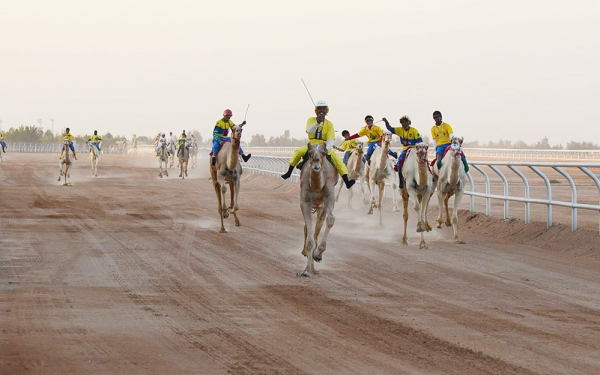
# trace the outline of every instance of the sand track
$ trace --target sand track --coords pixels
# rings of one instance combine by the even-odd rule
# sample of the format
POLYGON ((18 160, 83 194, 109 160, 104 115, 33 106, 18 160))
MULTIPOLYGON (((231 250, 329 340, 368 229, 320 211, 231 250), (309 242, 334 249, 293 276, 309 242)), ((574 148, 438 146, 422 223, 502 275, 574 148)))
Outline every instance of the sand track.
MULTIPOLYGON (((98 178, 92 177, 87 159, 81 157, 71 172, 72 186, 64 187, 57 182, 58 162, 48 154, 10 154, 0 168, 0 330, 0 374, 352 374, 600 374, 600 245, 597 232, 583 230, 573 233, 561 225, 546 231, 544 224, 525 225, 518 220, 507 222, 467 212, 460 212, 460 233, 466 245, 453 245, 450 227, 425 234, 430 249, 419 251, 412 210, 408 246, 400 247, 402 215, 385 209, 384 228, 379 228, 377 215, 366 216, 367 207, 355 201, 355 211, 344 209, 345 196, 335 210, 337 219, 317 274, 310 279, 294 276, 306 263, 301 255, 303 223, 297 199, 297 185, 277 179, 245 174, 242 181, 239 216, 242 226, 234 227, 232 217, 226 221, 227 234, 219 234, 216 201, 204 158, 185 181, 175 177, 159 179, 156 158, 107 155, 99 163, 98 178)), ((429 218, 433 223, 438 209, 430 209, 429 218)))

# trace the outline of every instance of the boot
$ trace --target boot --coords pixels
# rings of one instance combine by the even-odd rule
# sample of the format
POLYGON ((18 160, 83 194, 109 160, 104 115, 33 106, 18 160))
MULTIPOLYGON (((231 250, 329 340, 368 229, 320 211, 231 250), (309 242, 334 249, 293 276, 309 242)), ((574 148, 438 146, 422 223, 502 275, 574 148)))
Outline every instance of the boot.
POLYGON ((389 156, 390 154, 393 158, 398 159, 398 155, 397 152, 391 151, 389 151, 389 156))
POLYGON ((212 166, 216 165, 216 164, 217 159, 216 156, 212 156, 211 160, 211 164, 212 166))
POLYGON ((347 174, 346 174, 342 176, 342 178, 347 188, 348 189, 349 189, 354 185, 356 181, 354 180, 349 180, 347 174))
POLYGON ((440 170, 442 166, 442 162, 441 159, 438 159, 437 162, 437 166, 438 170, 440 170))
POLYGON ((399 188, 402 189, 404 188, 404 181, 401 168, 400 167, 398 171, 399 177, 399 188))
POLYGON ((469 171, 469 167, 467 162, 466 159, 463 159, 462 162, 464 166, 465 173, 468 173, 469 171))
POLYGON ((59 159, 63 159, 62 158, 64 151, 65 150, 61 150, 61 152, 59 158, 59 159))
POLYGON ((371 154, 367 153, 369 154, 366 154, 366 156, 367 164, 370 165, 371 154))
POLYGON ((291 177, 292 171, 293 173, 294 166, 292 166, 290 165, 287 172, 281 176, 284 179, 289 179, 287 178, 291 177))
POLYGON ((246 162, 251 158, 251 154, 245 155, 246 154, 241 154, 241 156, 244 162, 246 162))

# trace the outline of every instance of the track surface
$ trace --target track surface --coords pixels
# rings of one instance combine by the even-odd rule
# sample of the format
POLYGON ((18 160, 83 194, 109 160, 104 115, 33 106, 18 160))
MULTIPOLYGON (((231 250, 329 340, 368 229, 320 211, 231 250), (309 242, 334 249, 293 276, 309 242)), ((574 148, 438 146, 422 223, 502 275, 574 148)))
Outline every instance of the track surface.
MULTIPOLYGON (((86 157, 81 157, 72 170, 72 186, 63 187, 58 181, 58 156, 46 154, 10 154, 0 166, 0 374, 506 374, 600 374, 600 263, 596 237, 587 237, 588 253, 537 247, 534 240, 523 245, 494 234, 497 220, 461 212, 461 236, 467 244, 451 244, 451 228, 436 229, 425 236, 430 249, 419 250, 412 209, 408 246, 400 247, 402 214, 385 209, 385 229, 377 226, 377 215, 366 216, 366 207, 356 201, 354 212, 338 204, 335 223, 318 274, 309 279, 295 276, 306 264, 301 254, 303 230, 296 185, 274 178, 245 174, 242 181, 240 227, 233 226, 233 217, 225 222, 229 233, 220 234, 214 193, 204 159, 184 182, 173 167, 168 178, 157 178, 157 161, 151 156, 105 155, 99 166, 98 179, 91 176, 86 157)), ((577 234, 564 242, 577 249, 577 234)), ((434 222, 436 210, 431 210, 428 218, 434 222)))

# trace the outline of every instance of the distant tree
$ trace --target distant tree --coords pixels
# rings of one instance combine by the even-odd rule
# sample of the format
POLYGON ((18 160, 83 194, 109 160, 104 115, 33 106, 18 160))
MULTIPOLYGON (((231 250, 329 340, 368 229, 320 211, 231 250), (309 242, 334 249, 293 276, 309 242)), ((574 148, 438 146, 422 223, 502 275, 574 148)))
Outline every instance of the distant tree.
POLYGON ((463 147, 468 148, 481 148, 482 146, 480 145, 478 140, 473 140, 475 141, 464 141, 463 143, 463 147))
POLYGON ((600 148, 600 146, 597 145, 590 142, 577 142, 573 141, 571 142, 567 142, 566 149, 569 150, 596 150, 600 148))
POLYGON ((263 147, 267 145, 267 142, 263 134, 254 134, 251 139, 249 143, 250 146, 255 147, 263 147))
POLYGON ((519 140, 515 142, 514 147, 516 149, 527 149, 532 148, 524 142, 525 141, 519 140))
POLYGON ((4 133, 6 141, 15 142, 39 142, 42 138, 44 134, 43 130, 34 126, 25 126, 21 125, 20 127, 16 129, 11 127, 8 131, 4 133))
POLYGON ((546 137, 543 138, 543 139, 535 144, 534 144, 533 148, 536 149, 551 149, 548 138, 546 137))

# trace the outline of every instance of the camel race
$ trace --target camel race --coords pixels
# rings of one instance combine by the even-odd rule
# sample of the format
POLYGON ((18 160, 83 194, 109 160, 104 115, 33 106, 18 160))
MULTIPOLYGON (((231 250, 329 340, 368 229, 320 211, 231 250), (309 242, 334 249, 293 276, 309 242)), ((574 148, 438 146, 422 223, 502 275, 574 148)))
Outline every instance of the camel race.
POLYGON ((36 0, 2 4, 0 31, 4 35, 0 103, 0 375, 121 374, 229 374, 600 375, 600 142, 593 120, 600 88, 598 36, 597 5, 587 1, 449 3, 441 0, 354 3, 335 0, 283 3, 270 0, 210 2, 174 1, 77 2, 36 0))

